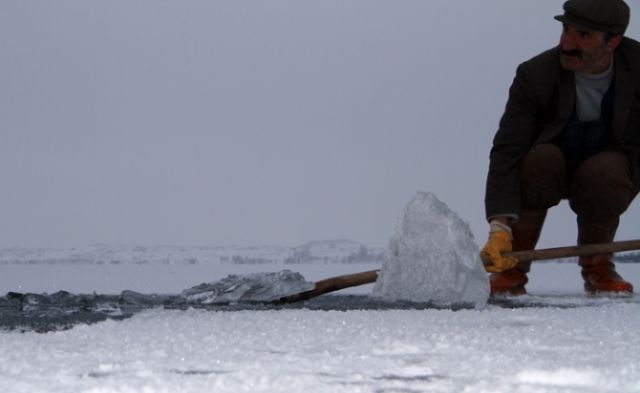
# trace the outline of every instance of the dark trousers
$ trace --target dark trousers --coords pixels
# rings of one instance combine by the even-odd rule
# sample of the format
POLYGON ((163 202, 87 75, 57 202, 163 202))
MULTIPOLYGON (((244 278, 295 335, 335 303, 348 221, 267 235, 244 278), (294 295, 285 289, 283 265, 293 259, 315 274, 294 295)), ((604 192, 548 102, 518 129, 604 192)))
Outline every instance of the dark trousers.
MULTIPOLYGON (((619 217, 628 207, 635 196, 633 189, 630 162, 624 153, 611 150, 606 150, 595 154, 583 160, 573 170, 569 169, 561 149, 552 144, 541 144, 530 150, 523 160, 520 167, 522 211, 519 222, 513 225, 514 250, 525 250, 535 248, 548 208, 556 205, 563 199, 568 199, 570 207, 577 214, 578 234, 578 244, 602 243, 613 241, 619 222, 619 217)), ((528 271, 530 267, 525 263, 520 267, 528 271)))

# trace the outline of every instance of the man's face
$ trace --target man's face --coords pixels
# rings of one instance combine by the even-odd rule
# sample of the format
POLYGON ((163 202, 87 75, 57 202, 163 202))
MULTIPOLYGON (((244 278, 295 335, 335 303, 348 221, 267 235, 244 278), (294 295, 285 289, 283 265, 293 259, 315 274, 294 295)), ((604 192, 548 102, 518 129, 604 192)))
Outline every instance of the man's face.
POLYGON ((563 31, 560 40, 561 58, 561 64, 564 69, 570 71, 576 71, 593 74, 604 72, 609 66, 613 53, 622 36, 616 36, 608 41, 605 40, 606 36, 604 32, 587 29, 577 26, 569 25, 565 23, 563 26, 563 31))

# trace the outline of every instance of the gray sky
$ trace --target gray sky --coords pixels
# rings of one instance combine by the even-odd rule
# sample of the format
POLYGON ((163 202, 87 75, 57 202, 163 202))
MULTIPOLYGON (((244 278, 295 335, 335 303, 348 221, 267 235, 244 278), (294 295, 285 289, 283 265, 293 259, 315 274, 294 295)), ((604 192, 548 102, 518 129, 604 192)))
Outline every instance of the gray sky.
MULTIPOLYGON (((467 0, 454 2, 445 0, 189 1, 140 0, 114 1, 0 1, 0 247, 64 247, 100 243, 194 245, 254 244, 297 245, 310 240, 348 238, 371 245, 386 245, 405 203, 418 191, 431 191, 470 224, 480 246, 486 238, 483 200, 489 150, 517 64, 558 43, 561 27, 552 17, 561 12, 562 1, 467 0)), ((576 235, 574 218, 565 202, 550 213, 540 246, 573 245, 576 235)), ((640 238, 640 203, 636 200, 623 218, 617 239, 640 238)), ((639 24, 633 21, 627 34, 639 39, 639 24)))

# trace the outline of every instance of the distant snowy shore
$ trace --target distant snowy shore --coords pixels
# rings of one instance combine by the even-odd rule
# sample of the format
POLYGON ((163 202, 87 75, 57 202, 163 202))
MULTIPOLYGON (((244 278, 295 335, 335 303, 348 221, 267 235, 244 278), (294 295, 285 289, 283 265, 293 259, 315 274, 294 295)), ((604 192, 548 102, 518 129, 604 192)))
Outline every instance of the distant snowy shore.
POLYGON ((201 247, 165 246, 94 245, 69 248, 10 248, 0 249, 0 264, 180 264, 205 264, 218 263, 251 264, 279 263, 288 264, 323 263, 376 263, 381 264, 384 258, 385 249, 380 247, 372 247, 350 240, 332 240, 328 241, 312 241, 296 247, 290 247, 269 245, 249 246, 213 246, 201 247))

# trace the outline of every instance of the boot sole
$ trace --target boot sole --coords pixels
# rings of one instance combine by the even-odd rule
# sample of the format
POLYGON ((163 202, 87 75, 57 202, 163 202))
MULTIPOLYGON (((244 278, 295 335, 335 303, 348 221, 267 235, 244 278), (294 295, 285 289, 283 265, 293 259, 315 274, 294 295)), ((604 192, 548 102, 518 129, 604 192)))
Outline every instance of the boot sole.
POLYGON ((525 295, 528 293, 527 292, 524 285, 520 285, 522 286, 517 286, 512 288, 493 292, 490 295, 491 297, 496 296, 520 296, 525 295))
POLYGON ((602 294, 626 295, 633 295, 633 288, 625 287, 603 289, 599 289, 589 283, 584 283, 584 290, 588 293, 593 295, 602 294))

